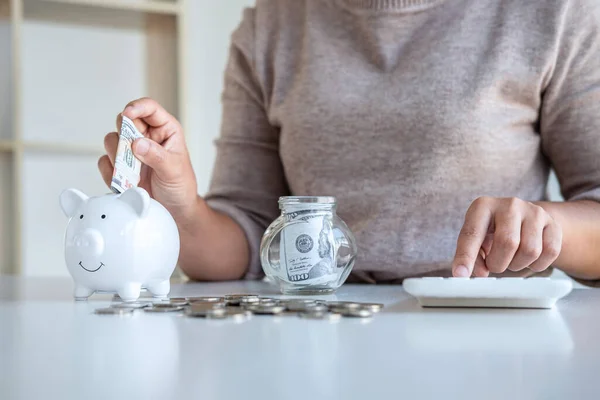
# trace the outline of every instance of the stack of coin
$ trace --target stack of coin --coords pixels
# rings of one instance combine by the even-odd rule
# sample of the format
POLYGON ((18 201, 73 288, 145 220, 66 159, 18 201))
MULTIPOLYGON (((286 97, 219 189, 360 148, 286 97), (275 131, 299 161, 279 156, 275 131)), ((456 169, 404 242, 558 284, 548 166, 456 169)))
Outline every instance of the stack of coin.
POLYGON ((259 302, 259 296, 252 294, 232 294, 224 296, 224 299, 227 305, 232 306, 238 306, 242 304, 248 304, 254 302, 259 302))
POLYGON ((345 317, 370 318, 374 314, 378 312, 383 308, 383 304, 370 303, 346 302, 331 302, 327 303, 328 308, 329 306, 329 311, 340 314, 345 317))
POLYGON ((151 307, 148 307, 143 309, 145 312, 160 313, 179 312, 184 310, 184 306, 178 306, 167 302, 165 303, 153 303, 151 307))
POLYGON ((336 321, 343 317, 354 318, 370 318, 383 308, 383 304, 345 301, 333 301, 327 302, 320 300, 305 298, 279 298, 261 297, 255 294, 231 294, 222 297, 218 296, 188 297, 176 297, 159 301, 143 299, 133 302, 125 302, 113 304, 110 308, 96 310, 96 314, 109 315, 131 315, 137 309, 153 313, 183 313, 188 317, 193 317, 209 319, 223 319, 239 321, 247 320, 251 315, 287 315, 292 314, 304 319, 336 321))

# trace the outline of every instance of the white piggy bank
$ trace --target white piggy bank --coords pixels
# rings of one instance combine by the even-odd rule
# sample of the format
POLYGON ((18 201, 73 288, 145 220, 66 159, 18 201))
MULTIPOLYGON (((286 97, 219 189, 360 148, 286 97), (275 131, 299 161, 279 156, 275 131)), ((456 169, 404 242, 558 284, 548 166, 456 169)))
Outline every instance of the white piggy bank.
POLYGON ((155 297, 166 297, 170 290, 170 279, 178 260, 180 245, 178 229, 170 213, 159 203, 151 198, 146 191, 140 188, 132 188, 119 195, 111 194, 90 198, 76 189, 67 189, 60 196, 60 206, 69 219, 65 237, 65 256, 67 267, 75 283, 74 297, 79 300, 85 300, 96 291, 117 292, 124 301, 132 301, 138 299, 142 287, 147 288, 155 297))

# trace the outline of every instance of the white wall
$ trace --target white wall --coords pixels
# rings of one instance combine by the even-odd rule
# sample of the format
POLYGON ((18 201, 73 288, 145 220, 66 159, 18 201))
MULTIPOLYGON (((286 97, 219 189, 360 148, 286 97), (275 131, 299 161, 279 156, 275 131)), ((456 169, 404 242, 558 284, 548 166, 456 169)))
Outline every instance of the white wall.
POLYGON ((215 155, 214 139, 218 136, 221 122, 221 104, 220 99, 223 81, 223 73, 229 50, 230 36, 240 21, 244 7, 253 5, 255 0, 229 0, 223 1, 201 0, 190 0, 188 4, 189 31, 188 48, 188 66, 189 82, 187 116, 188 129, 191 133, 188 145, 196 173, 200 193, 204 194, 208 187, 215 155))

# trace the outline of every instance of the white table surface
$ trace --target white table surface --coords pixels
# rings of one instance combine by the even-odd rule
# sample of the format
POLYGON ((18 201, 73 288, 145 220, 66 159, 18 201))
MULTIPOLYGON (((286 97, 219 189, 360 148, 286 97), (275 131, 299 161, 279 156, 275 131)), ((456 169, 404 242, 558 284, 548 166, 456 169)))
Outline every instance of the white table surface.
MULTIPOLYGON (((385 303, 385 309, 370 321, 347 319, 334 323, 286 317, 255 316, 245 323, 192 319, 181 316, 138 312, 132 317, 97 316, 92 310, 110 304, 111 295, 96 295, 87 302, 74 302, 71 297, 72 281, 62 279, 35 279, 0 277, 0 399, 103 399, 376 399, 380 398, 407 399, 568 399, 600 398, 600 290, 575 290, 552 310, 423 309, 398 286, 344 285, 336 295, 318 298, 385 303)), ((171 296, 210 295, 248 292, 271 296, 278 293, 265 282, 234 282, 211 284, 198 283, 174 285, 171 296)))

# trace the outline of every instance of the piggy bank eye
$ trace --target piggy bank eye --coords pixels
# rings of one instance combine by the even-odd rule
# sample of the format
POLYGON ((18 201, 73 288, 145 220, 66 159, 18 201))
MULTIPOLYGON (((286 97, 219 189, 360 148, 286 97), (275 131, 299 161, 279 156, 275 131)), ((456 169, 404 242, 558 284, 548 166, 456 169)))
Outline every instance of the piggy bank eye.
POLYGON ((84 217, 84 215, 80 215, 80 219, 83 219, 84 217))
POLYGON ((101 217, 103 219, 107 218, 105 217, 107 216, 103 214, 101 217))

